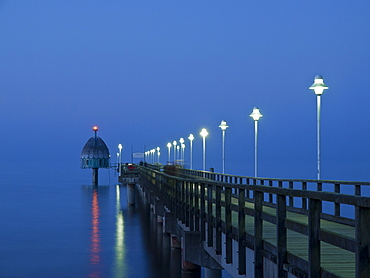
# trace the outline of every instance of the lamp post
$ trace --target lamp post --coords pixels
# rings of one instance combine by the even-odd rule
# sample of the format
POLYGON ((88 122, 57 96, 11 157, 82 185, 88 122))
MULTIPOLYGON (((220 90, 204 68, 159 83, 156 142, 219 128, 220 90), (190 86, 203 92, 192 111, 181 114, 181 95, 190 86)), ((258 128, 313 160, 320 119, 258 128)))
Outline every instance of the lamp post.
POLYGON ((193 169, 193 159, 192 155, 193 157, 192 153, 193 153, 192 143, 194 139, 194 135, 192 134, 190 134, 188 138, 190 141, 190 169, 193 169))
POLYGON ((207 130, 204 128, 203 128, 200 133, 200 134, 203 138, 203 171, 205 171, 206 167, 206 148, 205 139, 208 134, 209 134, 207 130))
POLYGON ((157 152, 157 156, 158 156, 157 162, 159 163, 160 161, 160 147, 158 147, 156 148, 157 152))
POLYGON ((252 117, 255 123, 255 157, 254 161, 255 165, 255 169, 254 174, 256 178, 257 176, 257 171, 258 167, 257 162, 258 141, 258 120, 263 116, 260 112, 258 107, 254 107, 253 110, 253 111, 250 115, 250 117, 252 117))
POLYGON ((121 170, 122 156, 122 144, 120 144, 118 145, 119 153, 119 164, 118 162, 119 168, 119 176, 121 176, 121 170))
POLYGON ((168 162, 170 165, 170 152, 172 145, 169 141, 167 144, 168 152, 168 162))
POLYGON ((151 152, 152 156, 151 154, 152 161, 152 164, 156 163, 155 162, 155 149, 152 149, 151 152))
POLYGON ((182 142, 181 147, 182 159, 183 157, 182 161, 182 165, 184 168, 185 164, 185 144, 183 143, 182 142))
POLYGON ((173 141, 172 146, 173 144, 174 152, 174 162, 173 162, 175 166, 176 162, 176 148, 177 142, 175 141, 173 141))
POLYGON ((320 75, 316 75, 314 79, 314 82, 309 89, 313 90, 317 97, 317 176, 320 181, 321 177, 321 166, 320 162, 321 158, 320 139, 321 141, 320 134, 321 128, 320 124, 321 112, 321 95, 323 94, 324 90, 329 88, 324 84, 323 77, 320 75))
MULTIPOLYGON (((119 152, 117 152, 117 170, 119 170, 119 167, 118 169, 119 165, 119 152)), ((115 173, 115 175, 116 175, 116 174, 115 173)))
POLYGON ((183 149, 183 145, 185 141, 184 138, 181 137, 179 140, 180 145, 181 147, 179 148, 181 148, 180 152, 181 160, 181 165, 184 165, 184 156, 183 149))
POLYGON ((222 120, 220 125, 218 126, 221 128, 222 132, 222 167, 223 175, 225 172, 225 135, 226 129, 230 126, 227 126, 226 121, 222 120))
MULTIPOLYGON (((180 147, 178 144, 176 147, 176 156, 178 160, 181 160, 180 151, 180 147)), ((180 164, 181 166, 181 163, 180 164)))

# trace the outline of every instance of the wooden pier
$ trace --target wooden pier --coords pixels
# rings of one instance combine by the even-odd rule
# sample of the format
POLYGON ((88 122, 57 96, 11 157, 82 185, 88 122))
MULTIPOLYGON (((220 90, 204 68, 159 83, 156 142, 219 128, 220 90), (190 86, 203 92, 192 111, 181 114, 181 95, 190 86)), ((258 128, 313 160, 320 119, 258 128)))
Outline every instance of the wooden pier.
MULTIPOLYGON (((229 175, 170 167, 163 169, 148 166, 139 168, 139 185, 145 193, 151 195, 152 204, 160 203, 164 208, 160 214, 169 214, 183 230, 182 236, 199 237, 196 250, 200 248, 219 265, 235 277, 343 277, 370 278, 369 248, 370 244, 370 197, 360 195, 369 187, 370 183, 317 180, 300 180, 255 178, 229 175), (349 211, 353 211, 353 216, 344 215, 349 211)), ((208 262, 199 258, 198 254, 188 254, 187 260, 205 267, 213 268, 208 262)))

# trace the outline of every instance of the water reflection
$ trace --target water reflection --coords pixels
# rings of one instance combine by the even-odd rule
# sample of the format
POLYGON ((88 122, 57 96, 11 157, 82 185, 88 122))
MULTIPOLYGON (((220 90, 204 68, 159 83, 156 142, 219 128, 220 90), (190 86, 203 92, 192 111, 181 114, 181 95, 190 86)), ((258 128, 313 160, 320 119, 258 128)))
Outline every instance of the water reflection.
POLYGON ((121 195, 120 186, 116 184, 116 223, 115 246, 115 256, 114 271, 115 277, 126 277, 126 271, 127 269, 126 264, 126 260, 125 255, 126 257, 125 238, 125 222, 123 213, 121 209, 120 197, 121 195))
POLYGON ((93 190, 92 199, 91 213, 92 217, 91 226, 92 226, 91 231, 91 235, 90 240, 91 238, 90 251, 90 259, 91 263, 95 265, 100 263, 101 258, 100 256, 101 250, 101 246, 100 242, 101 242, 100 236, 99 225, 99 218, 100 214, 98 196, 98 191, 96 188, 93 190))

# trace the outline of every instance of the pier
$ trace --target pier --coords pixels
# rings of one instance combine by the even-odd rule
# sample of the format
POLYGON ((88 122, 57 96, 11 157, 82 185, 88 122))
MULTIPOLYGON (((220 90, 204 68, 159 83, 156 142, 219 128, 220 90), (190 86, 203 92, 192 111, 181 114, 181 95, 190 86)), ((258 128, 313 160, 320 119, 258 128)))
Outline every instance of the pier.
POLYGON ((369 247, 370 243, 370 198, 362 194, 369 187, 370 183, 320 180, 275 179, 246 177, 185 169, 174 166, 166 166, 162 168, 156 165, 149 165, 122 170, 120 181, 124 184, 136 184, 137 190, 146 196, 159 220, 163 220, 164 232, 171 234, 180 241, 183 249, 183 260, 193 266, 201 266, 207 268, 206 277, 219 277, 220 270, 224 269, 234 277, 347 277, 366 278, 370 277, 369 247))

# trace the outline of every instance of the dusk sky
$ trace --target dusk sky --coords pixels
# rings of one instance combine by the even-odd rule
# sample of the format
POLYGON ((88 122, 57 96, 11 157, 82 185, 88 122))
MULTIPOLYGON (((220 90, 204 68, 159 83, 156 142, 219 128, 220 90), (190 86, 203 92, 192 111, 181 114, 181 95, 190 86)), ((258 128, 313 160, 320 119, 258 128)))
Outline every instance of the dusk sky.
MULTIPOLYGON (((329 88, 322 96, 322 179, 370 181, 370 1, 299 1, 295 0, 277 1, 183 1, 179 0, 81 1, 42 1, 0 0, 0 73, 1 172, 22 165, 45 165, 45 169, 54 164, 66 165, 74 169, 79 169, 81 149, 92 134, 92 125, 99 125, 99 134, 111 150, 112 162, 116 162, 117 144, 123 144, 123 161, 130 161, 131 145, 135 152, 161 147, 161 163, 167 161, 167 143, 180 138, 194 134, 194 168, 202 169, 202 142, 199 133, 203 127, 208 129, 207 146, 207 168, 214 167, 216 172, 221 172, 221 120, 225 120, 230 127, 226 130, 226 173, 254 176, 254 122, 249 116, 256 105, 263 115, 259 123, 259 177, 316 179, 316 96, 310 88, 316 74, 321 74, 329 88)), ((189 159, 189 144, 186 145, 186 159, 189 159)))

